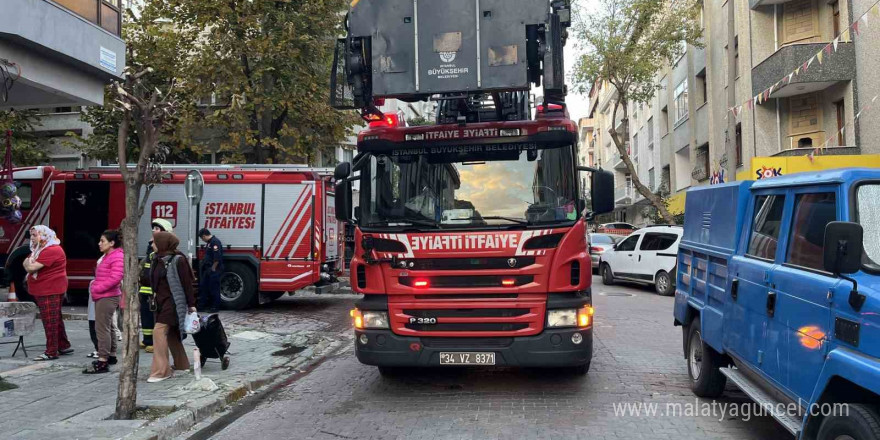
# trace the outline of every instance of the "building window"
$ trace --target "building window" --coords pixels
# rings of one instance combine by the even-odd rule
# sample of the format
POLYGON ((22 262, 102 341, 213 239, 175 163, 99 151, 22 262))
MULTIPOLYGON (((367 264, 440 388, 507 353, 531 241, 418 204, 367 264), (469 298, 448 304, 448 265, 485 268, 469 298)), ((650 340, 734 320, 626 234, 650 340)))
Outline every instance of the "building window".
POLYGON ((740 74, 740 64, 739 60, 738 41, 738 36, 737 34, 734 38, 734 64, 735 78, 739 78, 740 74))
POLYGON ((654 138, 653 133, 654 133, 653 118, 649 118, 647 122, 647 135, 648 143, 649 147, 653 145, 654 138))
POLYGON ((665 105, 661 110, 660 125, 661 132, 660 133, 662 137, 667 135, 669 130, 669 120, 668 109, 665 105))
POLYGON ((838 139, 838 146, 845 146, 846 144, 845 134, 843 130, 846 124, 845 107, 844 101, 840 100, 835 103, 837 121, 838 139))
POLYGON ((675 123, 677 124, 688 116, 688 90, 687 79, 683 79, 674 90, 675 118, 675 123))
POLYGON ((637 133, 633 135, 633 141, 632 148, 629 152, 632 158, 633 162, 638 162, 638 156, 639 146, 638 139, 638 135, 637 133))
POLYGON ((648 172, 649 189, 654 192, 655 186, 655 172, 654 168, 650 168, 648 172))
POLYGON ((782 5, 782 44, 815 42, 819 40, 818 7, 817 9, 816 0, 793 0, 782 5))
POLYGON ((737 167, 743 166, 743 159, 742 136, 742 127, 740 122, 736 126, 735 140, 736 154, 736 163, 737 167))
POLYGON ((706 70, 704 67, 696 76, 696 81, 697 93, 695 105, 699 106, 706 103, 708 99, 707 88, 706 74, 706 70))
POLYGON ((671 189, 671 167, 668 165, 662 168, 661 172, 660 191, 661 195, 666 196, 670 195, 671 189))
POLYGON ((835 37, 840 34, 841 30, 840 14, 839 1, 835 1, 831 3, 832 11, 832 16, 833 34, 835 37))
POLYGON ((695 166, 692 172, 692 178, 697 181, 708 179, 710 167, 709 152, 709 144, 707 143, 697 148, 695 152, 696 156, 695 166))

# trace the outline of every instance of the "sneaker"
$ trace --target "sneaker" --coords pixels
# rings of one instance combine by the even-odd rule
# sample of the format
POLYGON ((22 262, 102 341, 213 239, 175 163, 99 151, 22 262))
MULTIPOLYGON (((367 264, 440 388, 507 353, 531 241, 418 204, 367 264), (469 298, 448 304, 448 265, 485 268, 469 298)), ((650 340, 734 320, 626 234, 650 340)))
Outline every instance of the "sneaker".
POLYGON ((146 346, 142 340, 139 344, 139 347, 142 349, 146 348, 146 346))
POLYGON ((97 360, 99 361, 93 361, 92 365, 83 370, 83 374, 100 374, 109 372, 108 364, 109 363, 97 360))
POLYGON ((117 335, 117 341, 121 341, 120 342, 122 341, 122 337, 121 334, 119 335, 117 335))
POLYGON ((99 357, 98 352, 96 351, 94 351, 86 356, 89 358, 98 359, 99 357))
POLYGON ((60 357, 56 356, 50 356, 44 353, 32 359, 35 361, 43 361, 56 360, 60 357))
POLYGON ((153 353, 154 351, 154 349, 152 345, 150 345, 145 347, 145 352, 148 353, 153 353))
POLYGON ((147 383, 155 383, 160 382, 173 377, 173 373, 172 375, 165 377, 152 377, 152 376, 147 379, 147 383))

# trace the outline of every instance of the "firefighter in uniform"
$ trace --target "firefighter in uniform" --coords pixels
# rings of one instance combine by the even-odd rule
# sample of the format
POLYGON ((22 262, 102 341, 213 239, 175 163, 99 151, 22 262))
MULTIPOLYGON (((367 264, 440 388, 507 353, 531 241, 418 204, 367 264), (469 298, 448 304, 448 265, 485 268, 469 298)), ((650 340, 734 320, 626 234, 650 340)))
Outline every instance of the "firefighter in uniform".
MULTIPOLYGON (((140 312, 142 332, 142 341, 140 345, 147 353, 153 353, 153 331, 155 323, 153 293, 151 286, 147 285, 141 285, 139 289, 140 303, 140 312)), ((151 263, 154 256, 152 249, 152 239, 147 243, 147 254, 142 264, 141 273, 141 279, 150 279, 151 263)), ((153 233, 160 232, 168 232, 173 233, 173 229, 172 224, 167 220, 158 218, 153 220, 151 224, 153 233)))
POLYGON ((220 278, 223 271, 223 251, 221 241, 216 237, 212 235, 208 229, 202 228, 198 233, 201 240, 205 242, 204 249, 204 258, 201 264, 199 280, 199 293, 201 305, 200 308, 208 310, 211 313, 216 313, 219 309, 221 303, 220 288, 220 278))

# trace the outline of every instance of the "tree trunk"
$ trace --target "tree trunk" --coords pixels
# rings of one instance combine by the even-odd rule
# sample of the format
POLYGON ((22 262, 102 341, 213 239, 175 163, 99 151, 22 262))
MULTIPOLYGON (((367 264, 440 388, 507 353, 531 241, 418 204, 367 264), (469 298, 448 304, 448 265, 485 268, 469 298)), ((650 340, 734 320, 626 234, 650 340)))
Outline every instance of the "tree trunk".
POLYGON ((115 418, 119 420, 129 420, 133 418, 136 410, 137 383, 139 354, 139 328, 140 306, 138 290, 140 267, 137 251, 137 241, 139 216, 140 194, 142 183, 142 177, 135 175, 126 180, 126 217, 121 223, 124 248, 125 274, 123 282, 123 289, 125 297, 124 324, 123 332, 124 336, 122 347, 123 353, 123 361, 120 373, 116 406, 115 418))
POLYGON ((631 177, 633 184, 639 193, 643 196, 657 209, 661 216, 667 224, 674 224, 674 218, 669 212, 662 198, 654 193, 640 181, 634 165, 630 158, 625 146, 625 140, 621 140, 619 133, 616 130, 616 118, 618 107, 623 107, 623 118, 624 130, 623 135, 628 136, 629 128, 628 113, 626 107, 628 102, 619 88, 618 91, 618 99, 613 111, 611 125, 609 132, 631 177))

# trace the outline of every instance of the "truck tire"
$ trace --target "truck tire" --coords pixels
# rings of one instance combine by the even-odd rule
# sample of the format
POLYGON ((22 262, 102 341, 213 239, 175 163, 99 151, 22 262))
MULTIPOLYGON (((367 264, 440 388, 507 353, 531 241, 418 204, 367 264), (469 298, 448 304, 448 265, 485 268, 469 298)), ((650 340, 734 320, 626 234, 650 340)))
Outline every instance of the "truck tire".
POLYGON ((248 265, 238 262, 228 262, 222 275, 220 280, 221 302, 224 309, 231 310, 239 310, 244 309, 252 305, 258 299, 257 294, 258 287, 255 273, 253 269, 248 265))
POLYGON ((719 396, 723 393, 726 383, 726 378, 719 370, 724 364, 723 357, 712 348, 703 342, 699 317, 696 317, 688 327, 687 349, 686 353, 688 374, 693 392, 697 397, 714 398, 719 396))
POLYGON ((674 294, 675 288, 672 278, 669 273, 661 269, 655 276, 655 290, 658 295, 665 296, 670 296, 674 294))
POLYGON ((382 377, 389 378, 394 378, 400 376, 403 370, 401 367, 389 366, 377 366, 379 372, 382 377))
POLYGON ((837 414, 832 415, 824 418, 820 426, 817 436, 817 440, 831 440, 846 439, 869 440, 880 440, 880 416, 875 408, 864 404, 848 404, 849 413, 845 415, 837 414))
POLYGON ((604 285, 614 285, 614 280, 613 273, 610 267, 607 263, 603 263, 600 267, 600 272, 602 277, 602 281, 604 285))

